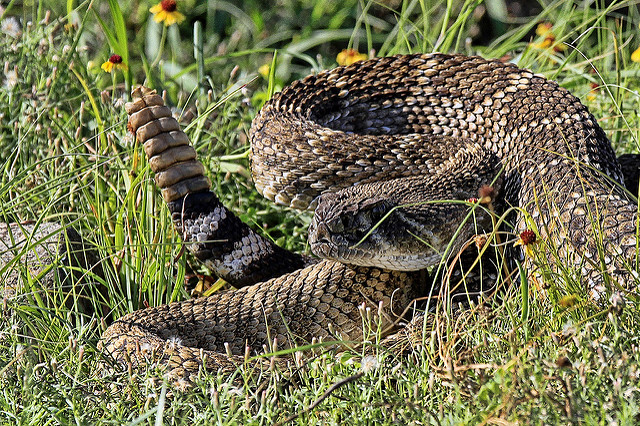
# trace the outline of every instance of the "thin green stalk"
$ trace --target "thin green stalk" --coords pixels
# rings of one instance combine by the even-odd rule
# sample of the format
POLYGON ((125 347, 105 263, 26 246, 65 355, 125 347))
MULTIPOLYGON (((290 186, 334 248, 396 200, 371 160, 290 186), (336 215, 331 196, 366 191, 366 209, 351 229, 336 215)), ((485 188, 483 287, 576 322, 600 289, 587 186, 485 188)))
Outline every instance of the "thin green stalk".
POLYGON ((167 27, 163 25, 162 27, 161 38, 158 48, 158 50, 157 54, 155 58, 150 65, 149 68, 153 69, 157 66, 161 59, 165 44, 167 35, 167 27))
POLYGON ((204 54, 202 26, 199 20, 194 23, 194 58, 196 62, 197 66, 197 79, 199 88, 199 92, 200 96, 205 95, 204 83, 204 54))

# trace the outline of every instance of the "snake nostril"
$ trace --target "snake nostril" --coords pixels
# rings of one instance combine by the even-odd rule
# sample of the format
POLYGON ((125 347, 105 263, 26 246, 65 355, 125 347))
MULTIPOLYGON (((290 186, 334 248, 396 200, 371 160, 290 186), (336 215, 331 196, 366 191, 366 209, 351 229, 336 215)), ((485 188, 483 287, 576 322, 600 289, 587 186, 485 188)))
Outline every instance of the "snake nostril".
POLYGON ((320 222, 314 220, 311 225, 309 229, 308 240, 312 245, 321 244, 327 244, 331 242, 329 230, 324 222, 320 222))

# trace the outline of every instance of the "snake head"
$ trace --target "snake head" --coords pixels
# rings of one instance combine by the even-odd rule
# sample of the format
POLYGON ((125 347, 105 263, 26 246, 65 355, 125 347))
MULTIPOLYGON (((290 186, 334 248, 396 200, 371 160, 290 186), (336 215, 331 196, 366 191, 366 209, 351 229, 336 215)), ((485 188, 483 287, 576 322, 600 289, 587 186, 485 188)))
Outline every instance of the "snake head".
MULTIPOLYGON (((451 241, 455 240, 454 248, 477 232, 479 228, 489 227, 490 221, 487 214, 479 208, 475 222, 465 223, 470 207, 466 203, 442 202, 438 200, 465 200, 474 195, 456 191, 446 194, 439 194, 430 201, 412 202, 417 192, 424 192, 424 188, 413 188, 410 182, 403 186, 386 183, 359 185, 333 193, 323 194, 318 200, 318 206, 309 230, 309 242, 313 253, 321 257, 357 265, 379 267, 396 270, 416 270, 435 265, 439 262, 451 241), (403 188, 400 192, 394 188, 403 188)), ((423 194, 418 194, 420 200, 425 200, 423 194)))

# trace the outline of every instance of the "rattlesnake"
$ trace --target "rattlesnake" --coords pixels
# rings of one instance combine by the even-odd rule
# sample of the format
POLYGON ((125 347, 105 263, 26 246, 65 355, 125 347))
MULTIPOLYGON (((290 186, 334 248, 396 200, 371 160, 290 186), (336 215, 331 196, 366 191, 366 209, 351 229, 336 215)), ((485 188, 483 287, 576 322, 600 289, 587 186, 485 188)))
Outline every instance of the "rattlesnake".
POLYGON ((423 296, 433 282, 424 269, 439 262, 446 249, 454 254, 472 235, 490 230, 493 212, 473 200, 481 186, 491 187, 497 210, 518 207, 515 230, 530 227, 551 247, 557 247, 555 263, 571 266, 587 289, 597 297, 608 282, 630 289, 636 268, 636 205, 618 183, 623 177, 609 141, 585 106, 554 82, 508 63, 458 55, 398 55, 365 61, 313 75, 292 84, 266 103, 251 125, 251 165, 256 188, 268 198, 299 209, 318 205, 310 233, 310 247, 325 260, 318 260, 285 251, 245 226, 217 200, 188 140, 158 95, 144 88, 135 90, 128 108, 130 129, 142 143, 177 229, 189 249, 221 277, 240 289, 197 300, 189 300, 130 313, 114 322, 103 335, 102 348, 118 362, 131 362, 135 367, 150 361, 166 366, 172 378, 193 379, 200 368, 234 371, 245 352, 270 348, 275 337, 279 348, 339 335, 349 339, 363 339, 362 311, 371 308, 380 313, 384 327, 394 324, 416 296, 423 296))

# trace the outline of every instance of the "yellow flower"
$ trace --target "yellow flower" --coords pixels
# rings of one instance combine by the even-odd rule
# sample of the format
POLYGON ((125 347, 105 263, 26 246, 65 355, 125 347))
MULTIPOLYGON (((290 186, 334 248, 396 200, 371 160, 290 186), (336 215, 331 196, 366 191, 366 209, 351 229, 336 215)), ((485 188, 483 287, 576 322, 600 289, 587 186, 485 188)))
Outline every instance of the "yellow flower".
POLYGON ((186 18, 183 14, 177 11, 177 5, 175 0, 163 0, 148 10, 154 14, 154 21, 158 23, 164 22, 165 26, 169 26, 175 23, 180 23, 186 18))
POLYGON ((635 62, 640 62, 640 47, 634 51, 631 55, 631 60, 635 62))
POLYGON ((106 72, 111 73, 113 69, 118 69, 125 70, 127 69, 127 65, 123 63, 123 60, 121 56, 116 54, 110 56, 109 60, 103 63, 100 67, 106 72))
POLYGON ((527 256, 533 258, 532 246, 537 242, 537 236, 534 231, 529 229, 525 229, 525 230, 521 232, 517 241, 515 242, 514 247, 519 246, 523 247, 527 256))
POLYGON ((550 33, 552 28, 552 24, 547 22, 543 22, 545 23, 540 23, 536 28, 536 34, 539 36, 545 36, 550 33))
POLYGON ((579 298, 577 295, 573 294, 563 296, 558 303, 561 307, 565 308, 569 308, 573 306, 577 303, 579 302, 579 298))
POLYGON ((270 65, 268 64, 264 64, 258 68, 258 71, 263 77, 267 78, 269 77, 270 69, 270 65))
POLYGON ((541 50, 547 49, 548 48, 552 46, 553 40, 554 39, 546 38, 545 39, 539 42, 531 43, 530 44, 533 48, 541 50))
POLYGON ((551 48, 556 52, 566 51, 567 47, 562 43, 556 43, 556 37, 552 30, 553 27, 551 23, 546 22, 544 23, 540 23, 536 28, 536 34, 541 37, 545 37, 541 42, 530 43, 530 46, 536 49, 542 50, 546 49, 551 48))
POLYGON ((360 53, 354 49, 343 49, 337 56, 337 64, 343 66, 347 65, 347 66, 359 61, 368 59, 368 56, 366 54, 360 53))
POLYGON ((591 89, 588 93, 587 95, 587 99, 591 101, 594 101, 596 98, 599 87, 600 87, 599 84, 595 83, 591 83, 590 85, 591 89))

